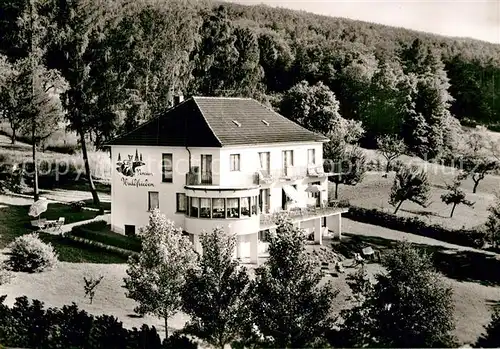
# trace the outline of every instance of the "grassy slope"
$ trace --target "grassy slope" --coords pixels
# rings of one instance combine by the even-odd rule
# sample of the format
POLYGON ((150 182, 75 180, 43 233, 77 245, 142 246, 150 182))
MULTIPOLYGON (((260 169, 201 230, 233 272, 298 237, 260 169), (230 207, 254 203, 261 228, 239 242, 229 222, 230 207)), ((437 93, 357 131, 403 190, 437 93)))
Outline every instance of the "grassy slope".
MULTIPOLYGON (((470 228, 483 224, 488 216, 488 208, 495 200, 495 194, 500 188, 500 176, 489 175, 480 183, 476 194, 472 193, 473 182, 470 178, 462 182, 462 189, 467 193, 467 199, 476 203, 473 207, 461 205, 456 208, 453 218, 449 218, 451 207, 444 204, 441 200, 441 195, 447 192, 445 188, 447 183, 451 183, 457 173, 453 168, 428 163, 420 159, 404 156, 400 159, 405 163, 422 166, 426 169, 432 186, 429 206, 425 208, 411 202, 405 202, 397 215, 415 216, 428 222, 458 229, 463 227, 470 228)), ((368 172, 362 182, 355 186, 339 186, 339 199, 347 199, 354 205, 369 208, 379 209, 390 212, 394 212, 394 207, 390 206, 388 202, 391 188, 393 183, 394 173, 389 174, 388 178, 384 178, 382 172, 368 172)), ((368 159, 375 159, 380 157, 374 150, 365 150, 368 159)), ((333 185, 331 185, 329 196, 333 197, 333 185)))

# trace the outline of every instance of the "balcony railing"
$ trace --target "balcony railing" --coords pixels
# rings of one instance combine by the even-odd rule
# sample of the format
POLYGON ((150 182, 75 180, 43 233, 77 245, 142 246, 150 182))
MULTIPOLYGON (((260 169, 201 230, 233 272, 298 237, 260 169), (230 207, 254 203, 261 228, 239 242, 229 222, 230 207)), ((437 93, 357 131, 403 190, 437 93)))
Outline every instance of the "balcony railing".
POLYGON ((257 171, 259 178, 260 184, 267 184, 275 182, 281 180, 293 180, 302 179, 306 177, 320 178, 330 175, 330 173, 326 173, 322 165, 320 166, 310 166, 298 167, 298 166, 276 169, 267 170, 261 169, 257 171))
POLYGON ((336 203, 331 206, 325 207, 326 206, 320 207, 296 208, 288 210, 282 210, 272 213, 267 214, 261 213, 260 218, 260 224, 264 226, 271 226, 277 223, 278 218, 282 216, 286 216, 293 220, 300 220, 298 221, 306 220, 312 218, 320 217, 335 213, 341 212, 346 210, 346 207, 337 203, 336 203))
MULTIPOLYGON (((186 173, 186 185, 210 185, 214 184, 213 181, 213 173, 186 173)), ((248 173, 250 174, 245 174, 240 178, 242 182, 237 184, 241 185, 249 185, 247 184, 258 185, 259 183, 259 175, 256 173, 248 173)))
POLYGON ((213 184, 212 177, 212 173, 187 173, 186 176, 186 185, 209 185, 213 184))

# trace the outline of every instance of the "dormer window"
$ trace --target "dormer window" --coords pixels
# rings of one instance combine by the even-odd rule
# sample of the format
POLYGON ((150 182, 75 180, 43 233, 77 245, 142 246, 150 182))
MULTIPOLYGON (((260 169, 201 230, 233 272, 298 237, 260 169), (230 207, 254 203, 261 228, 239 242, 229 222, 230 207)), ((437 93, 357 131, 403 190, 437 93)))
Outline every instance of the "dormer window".
POLYGON ((241 123, 237 122, 239 121, 233 120, 232 121, 237 127, 241 127, 241 123))
POLYGON ((265 120, 261 120, 262 122, 263 123, 267 126, 269 126, 269 122, 268 122, 265 120))

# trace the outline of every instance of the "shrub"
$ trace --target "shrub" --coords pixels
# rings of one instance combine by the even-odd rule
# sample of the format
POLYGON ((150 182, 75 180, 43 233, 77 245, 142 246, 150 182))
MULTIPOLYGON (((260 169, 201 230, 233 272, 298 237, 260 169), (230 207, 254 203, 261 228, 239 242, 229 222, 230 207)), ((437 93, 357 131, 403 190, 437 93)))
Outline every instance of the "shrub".
POLYGON ((471 247, 480 248, 483 246, 486 238, 486 233, 478 229, 464 229, 456 230, 450 229, 437 225, 430 225, 415 217, 407 217, 397 216, 393 214, 375 209, 367 209, 359 207, 351 206, 348 212, 344 214, 345 217, 356 221, 380 226, 391 229, 402 231, 432 238, 454 244, 471 247))
POLYGON ((82 211, 85 204, 83 201, 76 201, 71 203, 71 207, 74 212, 80 212, 82 211))
POLYGON ((126 236, 118 233, 111 232, 105 221, 97 221, 77 226, 72 229, 70 234, 82 238, 102 243, 108 245, 131 251, 137 252, 141 252, 141 241, 139 237, 126 236))
POLYGON ((46 269, 52 268, 57 262, 57 255, 50 243, 46 244, 39 238, 37 232, 17 237, 9 246, 10 250, 10 254, 9 258, 6 262, 7 268, 14 271, 33 272, 40 272, 46 269))
POLYGON ((146 348, 154 349, 169 348, 197 348, 195 344, 185 337, 175 335, 171 337, 162 345, 160 338, 155 328, 144 325, 140 329, 134 328, 130 330, 124 328, 122 323, 112 316, 104 315, 95 317, 82 310, 79 310, 76 304, 66 305, 61 308, 55 308, 45 309, 42 302, 35 300, 30 301, 27 297, 18 297, 12 309, 3 304, 7 296, 1 296, 0 301, 0 337, 3 345, 10 347, 29 348, 114 348, 118 349, 125 348, 133 349, 146 348))

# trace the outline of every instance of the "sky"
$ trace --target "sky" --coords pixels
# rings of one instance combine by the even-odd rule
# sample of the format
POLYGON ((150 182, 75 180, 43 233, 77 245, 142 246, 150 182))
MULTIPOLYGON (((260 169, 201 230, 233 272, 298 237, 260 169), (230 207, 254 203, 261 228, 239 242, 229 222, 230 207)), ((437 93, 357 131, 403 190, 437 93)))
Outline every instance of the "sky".
POLYGON ((418 1, 402 0, 286 0, 226 0, 231 2, 235 2, 248 5, 259 4, 282 7, 298 10, 303 10, 324 15, 349 18, 411 29, 449 36, 473 38, 500 44, 500 0, 470 0, 466 1, 458 0, 422 0, 418 1))

